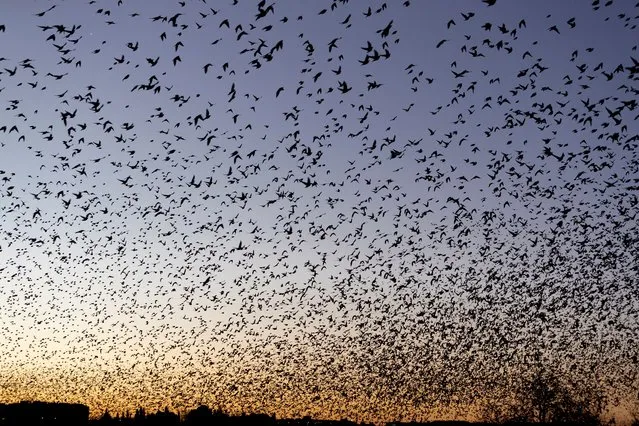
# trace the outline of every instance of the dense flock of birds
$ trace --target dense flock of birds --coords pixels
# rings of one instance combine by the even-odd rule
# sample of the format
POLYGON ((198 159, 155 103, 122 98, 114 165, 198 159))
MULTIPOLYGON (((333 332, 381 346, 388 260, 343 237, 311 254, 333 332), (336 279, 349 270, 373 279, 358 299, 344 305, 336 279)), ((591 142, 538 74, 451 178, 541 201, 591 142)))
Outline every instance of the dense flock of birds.
POLYGON ((629 1, 547 2, 524 14, 513 2, 487 0, 451 5, 417 1, 211 1, 143 2, 95 0, 84 2, 32 2, 0 15, 0 328, 0 399, 78 400, 93 407, 192 407, 200 402, 230 410, 384 420, 406 416, 460 415, 483 402, 507 394, 514 380, 540 368, 551 370, 577 389, 597 387, 616 405, 636 399, 639 386, 639 282, 638 277, 639 99, 638 5, 629 1))

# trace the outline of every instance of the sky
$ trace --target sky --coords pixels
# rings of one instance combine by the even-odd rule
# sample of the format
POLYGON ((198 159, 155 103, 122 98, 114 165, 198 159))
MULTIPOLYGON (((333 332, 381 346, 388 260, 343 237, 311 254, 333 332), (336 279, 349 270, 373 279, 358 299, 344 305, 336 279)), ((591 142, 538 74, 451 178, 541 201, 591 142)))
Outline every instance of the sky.
POLYGON ((637 98, 639 5, 632 1, 497 1, 156 1, 7 1, 0 4, 0 305, 0 402, 36 399, 87 403, 93 414, 169 407, 181 411, 203 404, 229 411, 381 422, 399 419, 477 418, 515 393, 520 381, 541 370, 560 378, 577 396, 595 388, 615 416, 639 415, 639 355, 638 232, 639 144, 637 98))

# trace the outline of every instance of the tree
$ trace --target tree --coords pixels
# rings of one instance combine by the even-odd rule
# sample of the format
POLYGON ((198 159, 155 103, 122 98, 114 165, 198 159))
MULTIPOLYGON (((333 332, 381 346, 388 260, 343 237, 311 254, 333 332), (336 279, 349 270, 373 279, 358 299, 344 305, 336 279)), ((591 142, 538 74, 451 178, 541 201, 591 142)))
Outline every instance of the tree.
POLYGON ((508 402, 501 401, 501 404, 492 404, 485 407, 484 420, 492 422, 504 423, 509 422, 545 423, 577 423, 583 425, 601 425, 600 417, 605 407, 605 396, 595 387, 578 386, 570 383, 547 371, 540 369, 532 377, 520 379, 514 393, 514 398, 508 402))
POLYGON ((99 421, 105 423, 111 423, 111 422, 113 419, 111 415, 108 410, 106 408, 103 414, 100 418, 99 421))

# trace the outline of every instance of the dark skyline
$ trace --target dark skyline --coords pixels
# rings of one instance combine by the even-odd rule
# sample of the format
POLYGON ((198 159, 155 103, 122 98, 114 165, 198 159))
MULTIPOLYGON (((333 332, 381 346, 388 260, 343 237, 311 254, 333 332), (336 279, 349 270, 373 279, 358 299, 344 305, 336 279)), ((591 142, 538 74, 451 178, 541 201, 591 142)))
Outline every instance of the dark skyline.
MULTIPOLYGON (((0 425, 10 426, 24 424, 46 426, 125 425, 144 425, 165 426, 183 424, 195 426, 213 425, 222 426, 349 426, 372 426, 372 424, 345 419, 336 420, 313 418, 309 416, 298 418, 278 418, 275 414, 257 413, 242 413, 234 415, 202 405, 184 412, 173 412, 168 407, 154 412, 149 412, 140 406, 133 413, 128 410, 124 412, 112 413, 107 409, 101 413, 94 413, 90 416, 89 407, 83 404, 36 401, 22 401, 17 403, 7 404, 0 404, 0 425)), ((544 398, 546 409, 541 416, 526 410, 520 411, 523 415, 514 416, 504 420, 491 419, 475 422, 448 420, 419 422, 414 420, 404 421, 400 418, 386 423, 387 426, 421 425, 446 426, 513 424, 525 425, 532 424, 597 425, 601 424, 597 416, 584 406, 571 406, 544 398)))
POLYGON ((156 1, 108 0, 76 1, 8 0, 0 9, 0 402, 27 400, 83 401, 94 412, 168 408, 183 411, 204 404, 230 413, 262 412, 284 417, 344 418, 383 423, 405 415, 415 419, 476 419, 511 402, 538 375, 547 375, 575 398, 602 400, 604 416, 627 420, 639 414, 638 205, 639 173, 637 3, 630 1, 444 1, 156 1))

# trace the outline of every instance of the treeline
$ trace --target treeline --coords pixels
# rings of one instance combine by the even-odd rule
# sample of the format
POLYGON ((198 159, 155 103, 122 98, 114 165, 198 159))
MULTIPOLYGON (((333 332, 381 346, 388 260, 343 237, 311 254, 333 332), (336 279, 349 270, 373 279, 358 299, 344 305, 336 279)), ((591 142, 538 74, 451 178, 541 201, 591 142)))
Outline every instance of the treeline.
POLYGON ((55 403, 35 401, 24 401, 19 403, 7 404, 0 404, 0 426, 105 426, 109 425, 154 426, 186 425, 235 426, 356 426, 356 423, 347 420, 337 421, 314 420, 309 417, 298 419, 280 419, 264 414, 245 414, 234 416, 218 411, 214 411, 206 406, 201 406, 188 412, 181 418, 178 414, 167 409, 153 413, 147 413, 143 408, 139 408, 134 414, 120 414, 113 416, 106 410, 98 419, 89 419, 89 407, 82 404, 55 403))
MULTIPOLYGON (((110 426, 171 426, 175 425, 202 426, 313 426, 373 426, 346 420, 335 421, 313 419, 309 417, 297 419, 280 419, 264 414, 252 414, 230 415, 218 410, 214 411, 206 406, 201 406, 188 412, 182 416, 167 409, 148 414, 142 407, 133 414, 129 413, 112 416, 107 410, 99 418, 89 419, 89 408, 82 404, 51 403, 45 402, 24 402, 9 404, 0 404, 0 426, 110 426)), ((390 422, 385 426, 454 426, 493 425, 525 425, 529 424, 542 425, 602 425, 597 419, 586 416, 574 418, 547 418, 546 420, 526 418, 512 418, 499 421, 490 421, 474 423, 463 421, 405 422, 390 422)))
POLYGON ((274 416, 263 414, 252 414, 230 415, 218 410, 214 411, 206 406, 201 406, 188 412, 182 418, 177 414, 167 409, 153 413, 146 413, 144 409, 138 409, 133 415, 127 414, 113 417, 106 411, 100 419, 92 420, 88 423, 95 426, 108 425, 131 425, 168 426, 177 425, 200 426, 313 426, 358 426, 355 422, 344 420, 339 421, 321 420, 315 420, 309 417, 298 419, 278 419, 274 416))

